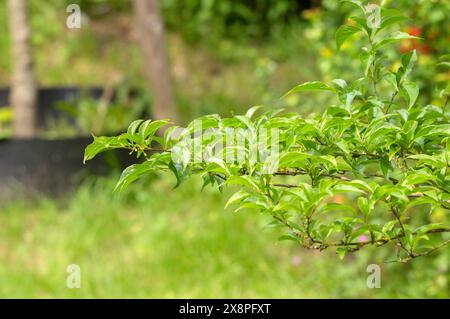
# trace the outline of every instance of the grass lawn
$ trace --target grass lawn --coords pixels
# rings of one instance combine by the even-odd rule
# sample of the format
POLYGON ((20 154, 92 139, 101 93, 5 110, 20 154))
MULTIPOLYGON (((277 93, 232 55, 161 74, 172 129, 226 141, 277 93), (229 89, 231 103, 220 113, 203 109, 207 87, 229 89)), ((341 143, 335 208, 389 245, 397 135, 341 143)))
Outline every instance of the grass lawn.
MULTIPOLYGON (((434 271, 432 276, 417 275, 413 265, 383 264, 383 255, 364 253, 346 257, 342 262, 331 252, 321 253, 305 251, 291 242, 277 241, 280 231, 272 229, 262 230, 267 218, 253 211, 236 213, 222 209, 228 196, 208 190, 200 193, 199 181, 193 181, 172 192, 173 180, 164 176, 149 182, 139 183, 119 198, 112 195, 115 178, 100 180, 94 185, 85 183, 70 200, 60 201, 42 200, 24 203, 14 202, 0 209, 0 297, 77 298, 135 297, 140 298, 270 298, 363 297, 412 297, 430 294, 448 298, 448 272, 434 271), (366 284, 366 266, 371 263, 381 263, 383 268, 381 289, 367 289, 366 284), (74 263, 81 267, 81 289, 66 288, 67 266, 74 263), (403 269, 411 269, 408 274, 403 269)), ((442 264, 447 265, 444 253, 442 264)))

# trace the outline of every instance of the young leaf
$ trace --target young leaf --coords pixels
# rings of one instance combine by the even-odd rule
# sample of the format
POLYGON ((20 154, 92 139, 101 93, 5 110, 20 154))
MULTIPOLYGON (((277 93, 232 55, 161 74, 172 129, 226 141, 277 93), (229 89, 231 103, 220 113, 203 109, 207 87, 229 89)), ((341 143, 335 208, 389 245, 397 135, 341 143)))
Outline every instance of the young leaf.
POLYGON ((307 82, 299 85, 295 87, 286 93, 283 97, 284 98, 290 95, 297 93, 311 91, 327 91, 334 92, 335 90, 334 88, 322 82, 316 81, 312 81, 314 82, 307 82))
POLYGON ((370 210, 370 207, 367 198, 363 197, 359 197, 358 200, 358 206, 361 212, 364 216, 367 216, 369 214, 370 210))
POLYGON ((168 124, 169 122, 165 120, 160 120, 154 121, 148 120, 144 122, 143 122, 139 128, 139 132, 141 139, 142 142, 147 144, 151 141, 158 130, 159 129, 164 126, 168 124))
POLYGON ((347 39, 361 30, 359 27, 357 27, 350 25, 342 25, 337 31, 335 35, 336 45, 337 49, 340 50, 340 49, 343 44, 347 39))
POLYGON ((251 118, 252 118, 255 113, 264 106, 255 106, 251 108, 247 111, 246 116, 246 117, 251 118))
POLYGON ((348 3, 352 5, 357 8, 361 9, 364 14, 365 12, 365 8, 361 1, 355 0, 343 0, 342 2, 348 3))
POLYGON ((337 249, 336 247, 336 252, 340 259, 343 260, 347 252, 347 248, 345 247, 338 247, 337 249))
POLYGON ((126 147, 126 141, 120 137, 98 137, 94 136, 93 142, 86 147, 84 154, 84 163, 89 160, 93 159, 97 155, 105 151, 120 148, 126 147))
POLYGON ((139 120, 133 121, 129 126, 127 132, 130 135, 132 135, 136 133, 139 127, 139 126, 145 121, 141 119, 139 120))
POLYGON ((388 156, 383 156, 380 160, 380 167, 384 177, 386 178, 388 175, 390 168, 391 170, 391 165, 390 160, 388 156))
POLYGON ((380 41, 375 43, 374 45, 374 49, 376 50, 384 46, 385 45, 396 42, 408 39, 412 39, 416 40, 421 38, 413 36, 407 33, 399 31, 396 31, 389 36, 380 40, 380 41))
POLYGON ((407 81, 402 84, 401 90, 399 90, 403 93, 401 94, 406 98, 408 106, 408 108, 411 108, 416 102, 419 95, 419 89, 416 83, 408 81, 407 81))
POLYGON ((177 182, 175 186, 174 185, 174 189, 178 188, 187 178, 189 170, 188 169, 184 169, 184 171, 180 164, 176 164, 172 161, 169 162, 168 168, 172 171, 176 178, 177 182))
POLYGON ((251 194, 245 191, 241 190, 232 195, 232 196, 228 201, 225 206, 225 208, 227 208, 231 205, 237 203, 238 203, 250 196, 251 194))
POLYGON ((378 32, 394 24, 395 24, 408 20, 408 17, 398 14, 391 14, 393 15, 384 16, 382 19, 381 23, 380 28, 377 32, 378 32))
POLYGON ((417 60, 417 55, 416 50, 413 50, 407 53, 402 56, 402 63, 404 75, 403 73, 403 79, 407 77, 413 68, 417 60))
POLYGON ((135 164, 128 167, 123 171, 119 180, 114 190, 120 192, 133 182, 141 177, 146 174, 150 173, 154 168, 154 161, 146 161, 139 164, 135 164))
POLYGON ((278 238, 278 240, 283 241, 287 240, 290 241, 294 241, 298 242, 299 240, 299 238, 294 235, 290 233, 283 235, 278 238))

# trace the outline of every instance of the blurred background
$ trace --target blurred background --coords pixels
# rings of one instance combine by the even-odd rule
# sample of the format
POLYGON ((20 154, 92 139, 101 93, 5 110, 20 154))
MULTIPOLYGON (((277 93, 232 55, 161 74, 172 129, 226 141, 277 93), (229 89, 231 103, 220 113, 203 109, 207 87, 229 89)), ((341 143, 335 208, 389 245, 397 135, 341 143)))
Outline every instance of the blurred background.
MULTIPOLYGON (((338 53, 334 43, 335 30, 355 13, 353 7, 332 0, 49 0, 10 0, 0 2, 0 298, 124 297, 163 298, 450 298, 450 246, 428 257, 415 259, 407 264, 388 263, 390 248, 369 249, 341 260, 331 251, 321 253, 304 250, 290 242, 278 241, 280 230, 264 228, 267 218, 251 210, 236 213, 223 208, 229 194, 207 189, 201 192, 201 182, 194 179, 175 191, 171 191, 175 183, 170 175, 156 174, 136 183, 118 197, 113 190, 121 169, 132 161, 126 153, 106 154, 95 162, 82 165, 83 151, 92 134, 107 135, 123 131, 132 120, 139 118, 170 118, 182 125, 203 114, 216 113, 225 116, 241 113, 254 105, 288 109, 308 116, 323 110, 334 101, 326 95, 293 96, 283 102, 279 99, 287 90, 304 81, 341 79, 354 80, 361 76, 358 61, 361 39, 354 36, 338 53), (374 263, 382 266, 382 286, 379 290, 366 288, 367 265, 374 263), (71 263, 81 267, 81 289, 68 289, 66 268, 71 263), (81 26, 77 29, 76 10, 67 10, 70 4, 77 4, 81 10, 81 26)), ((403 23, 402 31, 424 38, 422 42, 404 42, 387 52, 392 68, 398 67, 401 53, 416 49, 419 55, 418 66, 414 74, 421 87, 422 103, 439 105, 439 90, 449 84, 450 72, 439 63, 439 57, 448 53, 450 38, 450 0, 390 0, 382 1, 411 18, 403 23)), ((446 220, 447 211, 437 211, 429 217, 435 222, 446 220)))

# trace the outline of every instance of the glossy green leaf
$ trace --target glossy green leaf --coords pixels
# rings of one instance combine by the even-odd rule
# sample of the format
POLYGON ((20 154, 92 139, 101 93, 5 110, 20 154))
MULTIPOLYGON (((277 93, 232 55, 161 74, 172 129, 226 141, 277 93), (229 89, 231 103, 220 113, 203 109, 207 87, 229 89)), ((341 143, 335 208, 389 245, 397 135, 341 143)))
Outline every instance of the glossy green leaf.
POLYGON ((353 25, 342 25, 337 31, 335 36, 336 44, 337 49, 339 50, 347 39, 361 30, 359 27, 351 26, 353 25))
POLYGON ((316 81, 312 82, 307 82, 299 85, 295 87, 286 93, 283 98, 296 93, 312 91, 328 91, 332 92, 335 91, 334 88, 322 82, 316 81))

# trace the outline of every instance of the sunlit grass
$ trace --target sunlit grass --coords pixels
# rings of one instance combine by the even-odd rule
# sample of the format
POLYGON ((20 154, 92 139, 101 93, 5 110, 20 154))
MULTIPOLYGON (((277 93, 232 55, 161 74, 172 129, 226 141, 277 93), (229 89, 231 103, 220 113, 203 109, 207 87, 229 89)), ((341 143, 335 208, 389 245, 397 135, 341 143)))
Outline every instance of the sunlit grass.
POLYGON ((412 267, 389 264, 383 265, 382 289, 366 288, 366 268, 369 263, 382 262, 382 257, 372 257, 364 252, 341 261, 332 253, 313 253, 302 250, 293 243, 276 241, 281 232, 272 229, 262 230, 268 218, 252 211, 237 213, 223 209, 227 196, 208 190, 200 193, 198 180, 186 184, 176 191, 171 191, 174 181, 165 177, 138 185, 120 198, 111 195, 114 179, 101 180, 94 185, 83 185, 69 201, 40 200, 36 203, 11 203, 2 209, 0 216, 0 297, 79 298, 93 297, 184 298, 284 298, 420 296, 429 293, 448 298, 446 275, 422 276, 408 281, 418 275, 414 272, 405 278, 398 267, 412 267), (81 266, 81 289, 66 288, 66 267, 73 263, 81 266))

